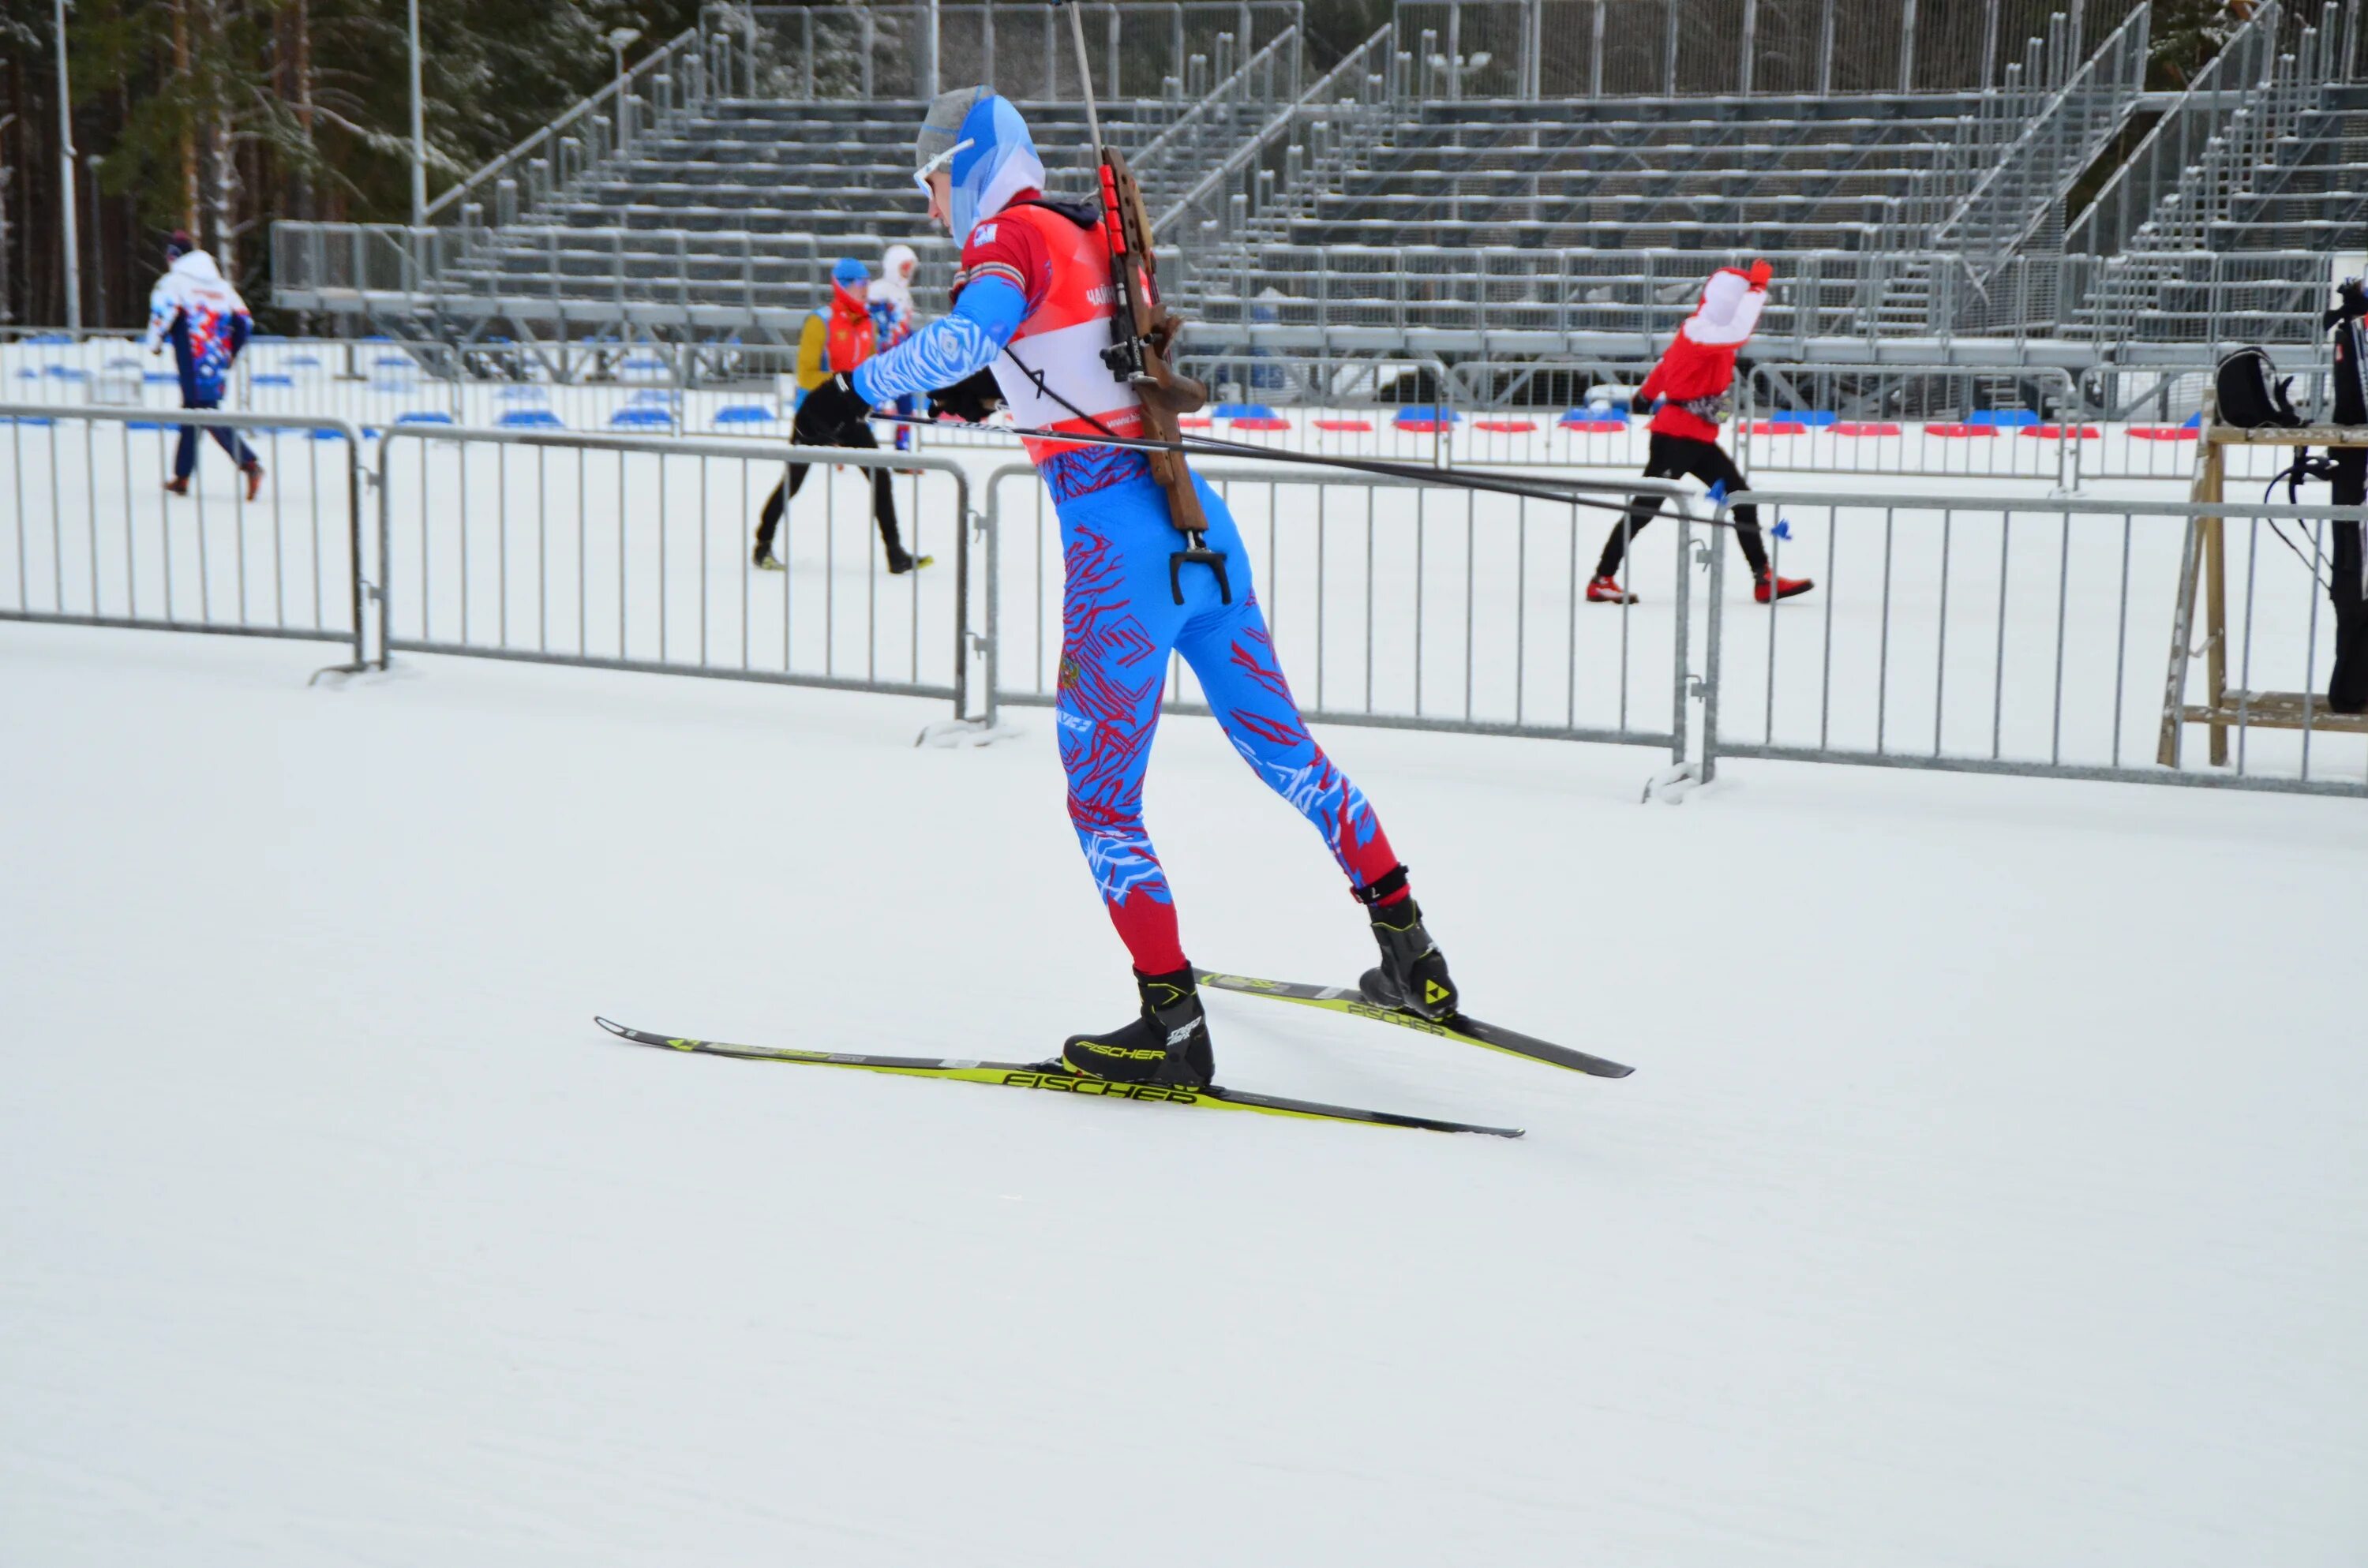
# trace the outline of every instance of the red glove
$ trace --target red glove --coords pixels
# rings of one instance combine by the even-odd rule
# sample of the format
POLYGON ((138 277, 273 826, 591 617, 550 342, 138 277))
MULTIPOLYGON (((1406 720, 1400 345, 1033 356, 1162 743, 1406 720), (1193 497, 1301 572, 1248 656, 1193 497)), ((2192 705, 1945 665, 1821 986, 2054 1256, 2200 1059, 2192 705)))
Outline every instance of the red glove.
POLYGON ((1746 273, 1748 285, 1753 290, 1764 290, 1772 278, 1773 268, 1766 259, 1759 259, 1754 261, 1746 273))

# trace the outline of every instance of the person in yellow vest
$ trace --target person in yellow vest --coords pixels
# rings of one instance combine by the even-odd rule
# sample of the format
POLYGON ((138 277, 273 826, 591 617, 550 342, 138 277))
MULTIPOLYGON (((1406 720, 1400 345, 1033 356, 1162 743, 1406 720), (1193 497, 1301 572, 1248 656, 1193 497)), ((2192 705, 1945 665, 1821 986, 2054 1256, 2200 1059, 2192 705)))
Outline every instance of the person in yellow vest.
POLYGON ((827 356, 828 310, 816 310, 807 316, 801 330, 794 375, 796 396, 793 406, 803 402, 804 394, 828 378, 831 372, 827 356))
MULTIPOLYGON (((834 268, 832 299, 826 312, 815 312, 802 328, 797 377, 802 391, 791 433, 794 447, 827 446, 876 450, 879 445, 866 422, 869 407, 843 408, 828 400, 805 395, 837 374, 848 373, 872 357, 876 347, 875 331, 866 295, 871 275, 860 261, 845 257, 834 268)), ((785 515, 788 501, 801 490, 810 469, 805 462, 792 462, 761 507, 751 559, 758 570, 785 570, 784 563, 773 554, 773 540, 785 515)), ((903 547, 889 469, 871 469, 874 516, 890 573, 900 575, 932 563, 932 556, 914 556, 903 547)))

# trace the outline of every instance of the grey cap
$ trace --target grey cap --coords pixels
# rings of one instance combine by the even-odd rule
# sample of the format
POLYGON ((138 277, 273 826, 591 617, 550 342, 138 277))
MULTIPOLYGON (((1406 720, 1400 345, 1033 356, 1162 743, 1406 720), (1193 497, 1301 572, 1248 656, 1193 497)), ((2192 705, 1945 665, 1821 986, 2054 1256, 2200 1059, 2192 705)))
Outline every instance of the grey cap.
POLYGON ((934 161, 943 157, 954 145, 959 129, 972 108, 981 100, 993 95, 993 87, 982 85, 944 91, 931 101, 916 141, 916 173, 928 169, 934 161))

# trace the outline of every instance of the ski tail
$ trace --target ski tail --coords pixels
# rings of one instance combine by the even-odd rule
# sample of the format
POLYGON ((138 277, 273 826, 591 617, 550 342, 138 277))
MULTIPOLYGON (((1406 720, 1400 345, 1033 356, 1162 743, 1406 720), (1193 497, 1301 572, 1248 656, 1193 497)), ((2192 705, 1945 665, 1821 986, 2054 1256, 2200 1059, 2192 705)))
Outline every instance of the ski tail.
POLYGON ((1201 986, 1307 1006, 1372 1019, 1594 1076, 1609 1078, 1627 1077, 1635 1070, 1629 1065, 1535 1038, 1459 1013, 1447 1020, 1432 1020, 1406 1009, 1385 1006, 1355 988, 1332 987, 1200 970, 1195 972, 1201 986))

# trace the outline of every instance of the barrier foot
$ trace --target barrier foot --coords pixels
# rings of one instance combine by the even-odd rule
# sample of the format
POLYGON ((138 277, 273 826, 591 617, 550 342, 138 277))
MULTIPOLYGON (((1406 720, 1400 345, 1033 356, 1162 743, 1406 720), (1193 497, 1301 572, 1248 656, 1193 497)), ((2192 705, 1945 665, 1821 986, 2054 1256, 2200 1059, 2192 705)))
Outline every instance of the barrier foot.
POLYGON ((1702 782, 1698 762, 1688 762, 1671 767, 1653 776, 1645 782, 1639 803, 1656 801, 1668 804, 1680 804, 1702 782))
POLYGON ((915 746, 928 745, 942 748, 982 747, 1021 733, 1017 727, 999 722, 990 723, 983 719, 958 719, 936 722, 925 726, 916 736, 915 746))
POLYGON ((347 663, 316 669, 307 680, 308 687, 320 682, 325 677, 334 677, 334 684, 341 685, 351 676, 373 672, 379 667, 370 663, 347 663))

